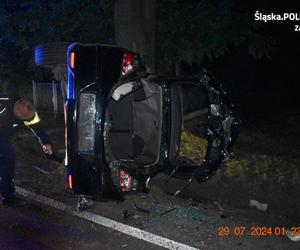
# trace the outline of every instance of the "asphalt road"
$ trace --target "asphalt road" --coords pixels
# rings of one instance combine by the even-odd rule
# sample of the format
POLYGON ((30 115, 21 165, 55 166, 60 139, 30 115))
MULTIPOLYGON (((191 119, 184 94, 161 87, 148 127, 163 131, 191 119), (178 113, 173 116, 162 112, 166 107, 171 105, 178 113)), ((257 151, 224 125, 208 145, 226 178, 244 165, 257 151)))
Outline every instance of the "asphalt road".
POLYGON ((85 220, 67 214, 52 208, 30 202, 14 207, 0 207, 0 250, 10 250, 20 249, 24 250, 43 249, 120 249, 143 249, 147 250, 164 249, 160 247, 152 244, 129 236, 85 220))
MULTIPOLYGON (((109 218, 127 225, 131 226, 177 241, 186 243, 191 246, 202 249, 300 249, 299 242, 292 242, 285 235, 275 236, 250 235, 250 227, 257 227, 268 226, 275 228, 279 223, 262 214, 258 214, 254 209, 253 212, 227 208, 224 213, 216 212, 221 209, 207 203, 197 204, 197 208, 188 208, 189 204, 185 207, 180 199, 173 201, 177 209, 161 217, 157 214, 164 210, 159 210, 163 201, 160 194, 156 193, 155 195, 127 197, 126 203, 105 202, 95 202, 92 207, 86 210, 88 213, 109 218), (148 205, 150 215, 137 212, 130 205, 133 201, 141 207, 148 205), (218 234, 220 227, 228 227, 231 231, 227 236, 218 234), (244 234, 237 235, 234 228, 246 227, 244 234), (128 209, 129 218, 123 220, 121 213, 128 209), (149 206, 152 202, 156 203, 153 207, 149 206), (160 204, 153 199, 160 199, 160 204)), ((42 204, 29 198, 25 203, 14 207, 8 207, 0 206, 0 250, 23 249, 148 249, 163 249, 163 248, 120 232, 111 228, 104 227, 93 222, 70 215, 67 210, 63 211, 42 204)), ((64 204, 68 207, 75 205, 74 195, 63 194, 64 199, 60 199, 59 204, 64 204)), ((182 247, 173 249, 187 249, 182 247)))
MULTIPOLYGON (((183 186, 184 182, 173 180, 167 187, 164 183, 165 175, 159 175, 150 182, 150 194, 134 194, 126 196, 126 200, 122 202, 109 201, 105 202, 96 202, 86 211, 142 230, 200 249, 273 249, 283 250, 300 249, 300 242, 293 242, 284 235, 251 235, 251 228, 257 229, 270 226, 274 233, 275 227, 294 226, 300 227, 299 221, 280 216, 273 212, 271 208, 264 212, 248 207, 249 199, 245 198, 238 207, 231 207, 217 199, 225 195, 217 189, 218 183, 213 186, 208 182, 200 185, 195 183, 190 186, 186 193, 192 192, 196 194, 195 198, 189 197, 175 197, 166 193, 173 193, 183 186), (220 230, 226 227, 230 229, 229 235, 220 235, 220 230), (234 230, 241 227, 246 229, 243 234, 236 234, 234 230), (134 204, 148 211, 148 213, 137 210, 134 204), (216 190, 207 197, 205 190, 216 190), (161 215, 172 208, 171 212, 161 215), (123 216, 126 210, 128 216, 123 216)), ((5 249, 157 249, 162 248, 119 232, 57 210, 28 200, 28 205, 14 208, 0 208, 0 250, 5 249)), ((64 167, 42 157, 39 146, 31 135, 17 138, 15 147, 17 157, 15 182, 19 187, 64 203, 68 206, 75 206, 78 196, 66 190, 66 176, 64 167), (55 173, 48 175, 36 170, 35 166, 48 170, 59 169, 55 173)), ((239 186, 232 184, 233 193, 224 194, 231 199, 235 199, 238 194, 244 195, 241 191, 239 186)), ((61 145, 63 140, 62 129, 57 135, 57 143, 54 131, 52 135, 53 145, 61 145)))

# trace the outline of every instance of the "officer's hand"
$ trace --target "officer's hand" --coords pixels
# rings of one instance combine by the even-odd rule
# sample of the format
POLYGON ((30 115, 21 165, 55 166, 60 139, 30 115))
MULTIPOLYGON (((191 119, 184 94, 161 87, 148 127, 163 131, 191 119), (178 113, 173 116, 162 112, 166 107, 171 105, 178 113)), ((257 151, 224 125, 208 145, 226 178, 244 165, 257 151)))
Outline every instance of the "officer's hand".
POLYGON ((42 145, 42 148, 45 154, 52 155, 53 153, 52 149, 50 144, 46 144, 42 145))

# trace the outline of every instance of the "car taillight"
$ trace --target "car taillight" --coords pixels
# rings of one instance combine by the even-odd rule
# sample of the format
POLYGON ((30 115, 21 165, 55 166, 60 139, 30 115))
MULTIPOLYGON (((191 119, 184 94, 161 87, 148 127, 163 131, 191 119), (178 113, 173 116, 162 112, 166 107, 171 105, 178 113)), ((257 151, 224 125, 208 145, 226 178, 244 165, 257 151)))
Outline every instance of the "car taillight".
POLYGON ((123 56, 122 65, 122 76, 126 75, 126 74, 132 70, 133 70, 134 64, 134 58, 133 54, 129 52, 125 52, 123 56))
POLYGON ((72 176, 70 173, 68 176, 68 186, 71 191, 73 189, 72 176))
POLYGON ((123 170, 120 170, 119 174, 120 186, 122 192, 128 192, 132 190, 132 186, 133 178, 127 173, 123 170))
POLYGON ((68 187, 71 191, 73 188, 72 172, 70 166, 66 166, 67 168, 67 181, 68 187))
POLYGON ((96 95, 94 94, 88 94, 84 93, 80 95, 79 100, 79 106, 78 129, 78 150, 81 152, 86 153, 90 153, 94 152, 95 140, 95 125, 96 103, 96 95))

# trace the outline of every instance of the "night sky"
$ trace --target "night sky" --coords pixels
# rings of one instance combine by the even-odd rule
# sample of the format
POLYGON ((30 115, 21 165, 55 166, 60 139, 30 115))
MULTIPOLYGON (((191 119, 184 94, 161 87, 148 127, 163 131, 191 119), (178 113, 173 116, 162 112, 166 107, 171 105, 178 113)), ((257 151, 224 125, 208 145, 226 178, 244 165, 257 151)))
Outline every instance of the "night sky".
POLYGON ((216 72, 221 79, 227 81, 243 117, 250 116, 256 116, 263 117, 264 115, 273 114, 283 111, 289 110, 296 113, 299 112, 299 104, 300 64, 300 31, 296 31, 300 25, 300 9, 288 3, 277 3, 273 2, 271 3, 259 4, 252 3, 253 6, 249 6, 249 13, 253 13, 253 22, 259 22, 254 20, 254 15, 256 10, 263 14, 268 14, 297 13, 299 20, 272 21, 265 22, 260 20, 261 31, 273 38, 273 47, 269 58, 255 59, 251 58, 247 53, 246 49, 241 46, 232 50, 214 65, 216 72))
MULTIPOLYGON (((291 1, 248 1, 236 2, 236 10, 242 10, 248 12, 250 18, 249 22, 259 23, 259 32, 268 35, 272 40, 272 49, 269 54, 269 58, 253 59, 248 53, 246 44, 241 44, 237 47, 232 47, 222 56, 213 61, 206 60, 200 65, 191 65, 183 64, 184 73, 196 73, 201 67, 205 67, 212 71, 220 80, 226 83, 240 112, 254 115, 258 114, 271 113, 275 110, 284 109, 291 109, 296 111, 299 104, 297 91, 299 83, 300 75, 300 9, 296 4, 291 1), (296 18, 299 20, 271 21, 266 22, 262 21, 254 21, 255 11, 259 11, 262 15, 272 13, 276 14, 291 13, 297 14, 296 18)), ((18 1, 7 1, 11 3, 18 1)), ((173 1, 178 3, 181 1, 173 1)), ((3 0, 2 4, 6 3, 3 0)))

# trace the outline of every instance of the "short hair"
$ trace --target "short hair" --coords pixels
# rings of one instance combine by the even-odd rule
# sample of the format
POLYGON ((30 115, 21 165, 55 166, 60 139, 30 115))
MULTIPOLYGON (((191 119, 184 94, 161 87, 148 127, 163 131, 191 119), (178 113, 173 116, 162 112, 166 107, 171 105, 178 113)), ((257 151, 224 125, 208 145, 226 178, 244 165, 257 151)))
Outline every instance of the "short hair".
POLYGON ((33 103, 28 100, 24 99, 21 99, 15 102, 13 110, 15 116, 19 119, 22 120, 29 120, 33 118, 35 114, 36 110, 36 109, 33 103))

